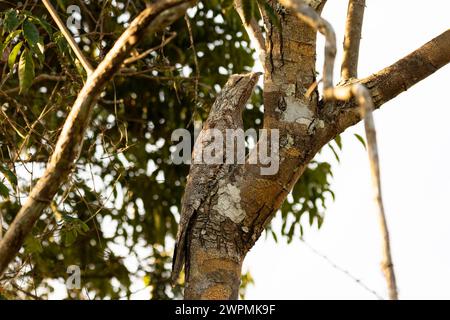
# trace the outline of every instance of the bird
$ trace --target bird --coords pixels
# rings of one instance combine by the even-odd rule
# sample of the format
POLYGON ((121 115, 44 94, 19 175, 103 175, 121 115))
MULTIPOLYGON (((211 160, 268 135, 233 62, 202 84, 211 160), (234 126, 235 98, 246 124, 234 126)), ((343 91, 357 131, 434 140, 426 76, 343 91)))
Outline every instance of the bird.
MULTIPOLYGON (((182 208, 178 228, 172 264, 172 269, 171 280, 174 285, 177 283, 179 275, 184 266, 188 277, 189 258, 187 258, 189 253, 188 243, 189 231, 194 218, 207 198, 217 186, 219 181, 229 170, 230 164, 225 164, 226 152, 224 150, 222 163, 214 164, 197 163, 196 160, 192 162, 187 180, 184 194, 181 202, 182 208)), ((207 119, 194 145, 193 160, 197 156, 210 141, 208 141, 209 134, 208 130, 213 128, 219 130, 224 136, 227 129, 243 129, 242 112, 252 93, 261 73, 257 72, 252 72, 245 74, 237 74, 231 75, 214 102, 207 119)))

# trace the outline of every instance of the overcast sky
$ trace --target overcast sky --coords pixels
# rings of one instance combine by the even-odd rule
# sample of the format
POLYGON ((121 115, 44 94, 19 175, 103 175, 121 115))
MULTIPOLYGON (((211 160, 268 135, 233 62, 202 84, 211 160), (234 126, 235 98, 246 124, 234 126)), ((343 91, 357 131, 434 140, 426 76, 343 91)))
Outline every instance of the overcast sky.
MULTIPOLYGON (((450 86, 450 66, 446 66, 436 73, 385 105, 375 115, 379 141, 384 199, 391 237, 392 250, 400 297, 404 299, 450 299, 450 103, 447 97, 450 86)), ((322 229, 306 228, 305 240, 316 250, 320 252, 385 298, 386 286, 380 270, 381 250, 378 222, 373 205, 370 187, 370 176, 366 152, 352 133, 364 134, 363 127, 358 125, 343 133, 344 150, 341 154, 341 163, 333 165, 334 176, 332 187, 336 194, 336 202, 330 202, 322 229)), ((248 255, 244 264, 244 270, 250 270, 256 283, 247 290, 247 299, 376 299, 377 297, 337 269, 298 240, 288 245, 283 240, 276 244, 269 236, 268 240, 261 239, 248 255)), ((409 0, 367 0, 367 5, 361 46, 359 76, 365 77, 391 64, 422 45, 450 27, 450 0, 413 1, 409 0)), ((338 37, 338 44, 342 44, 347 2, 343 0, 328 0, 323 16, 333 24, 338 37)), ((333 156, 329 154, 323 156, 331 161, 333 156)), ((339 75, 339 64, 335 71, 339 75)), ((337 61, 341 59, 341 49, 337 61)))

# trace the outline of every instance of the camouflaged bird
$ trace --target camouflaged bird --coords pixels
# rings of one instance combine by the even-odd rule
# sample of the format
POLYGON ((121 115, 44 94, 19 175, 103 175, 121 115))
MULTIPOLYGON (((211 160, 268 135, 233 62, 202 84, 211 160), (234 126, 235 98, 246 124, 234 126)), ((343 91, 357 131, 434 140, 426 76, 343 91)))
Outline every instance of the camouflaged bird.
MULTIPOLYGON (((235 165, 231 164, 225 164, 226 152, 223 147, 222 160, 220 164, 200 164, 193 161, 187 180, 185 191, 182 201, 182 208, 173 259, 172 274, 172 283, 176 282, 186 259, 186 275, 189 267, 188 262, 189 250, 188 239, 190 226, 196 214, 210 194, 218 187, 218 183, 229 171, 235 165)), ((248 73, 250 74, 234 75, 231 76, 214 102, 207 120, 204 124, 202 129, 195 143, 192 158, 196 159, 200 152, 211 143, 210 129, 219 129, 225 138, 227 129, 243 129, 242 112, 247 102, 251 95, 261 73, 248 73)))

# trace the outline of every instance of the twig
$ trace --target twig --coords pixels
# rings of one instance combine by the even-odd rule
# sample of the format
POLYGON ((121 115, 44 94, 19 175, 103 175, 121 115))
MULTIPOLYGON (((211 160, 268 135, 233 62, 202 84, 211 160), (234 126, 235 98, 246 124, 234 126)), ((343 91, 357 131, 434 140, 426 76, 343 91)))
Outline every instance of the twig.
POLYGON ((372 289, 361 280, 356 277, 349 272, 349 271, 338 265, 327 256, 324 254, 318 251, 302 238, 300 238, 300 241, 304 243, 307 248, 312 252, 323 259, 324 260, 332 267, 340 272, 344 274, 351 279, 358 285, 360 286, 380 300, 384 300, 382 296, 374 290, 372 289))
POLYGON ((346 23, 344 41, 343 61, 341 67, 341 79, 344 81, 348 80, 352 78, 357 78, 357 74, 359 57, 359 52, 362 29, 365 7, 365 0, 349 0, 346 23))
POLYGON ((12 281, 11 282, 11 286, 15 289, 21 292, 27 296, 34 299, 35 300, 42 300, 41 298, 34 294, 23 289, 12 281))
POLYGON ((199 62, 198 64, 197 52, 195 46, 192 28, 189 17, 186 13, 185 15, 185 19, 189 34, 189 36, 191 48, 193 52, 196 76, 196 79, 194 83, 194 99, 195 105, 198 101, 198 92, 200 75, 199 62))
POLYGON ((336 37, 332 26, 315 11, 301 0, 278 0, 282 5, 296 12, 297 16, 326 37, 324 69, 323 79, 324 85, 323 94, 325 100, 348 100, 355 97, 360 107, 360 111, 364 118, 366 136, 368 144, 368 154, 370 163, 375 204, 377 208, 380 224, 380 229, 382 236, 382 249, 383 253, 382 264, 382 270, 385 276, 390 299, 394 300, 398 300, 398 295, 390 248, 389 233, 382 200, 378 152, 375 126, 372 113, 373 109, 373 101, 369 91, 363 84, 352 84, 345 86, 335 88, 333 85, 333 71, 336 52, 336 37))
POLYGON ((86 71, 87 75, 89 76, 93 73, 94 69, 84 55, 80 49, 72 36, 70 32, 60 18, 56 10, 50 2, 49 0, 41 0, 47 9, 57 25, 63 35, 68 42, 74 52, 86 71))
POLYGON ((131 57, 127 59, 124 61, 124 65, 128 65, 133 63, 144 58, 153 52, 154 52, 162 48, 168 44, 168 43, 174 39, 177 34, 176 32, 173 32, 170 36, 162 41, 162 43, 155 47, 149 49, 134 57, 131 57))
POLYGON ((364 119, 365 130, 367 142, 367 149, 369 158, 372 181, 372 190, 377 211, 382 238, 382 258, 381 267, 387 283, 389 298, 392 300, 398 300, 398 294, 394 269, 391 253, 389 233, 382 197, 379 160, 375 124, 374 122, 373 113, 374 106, 370 92, 364 85, 358 84, 354 84, 346 87, 339 87, 334 89, 335 98, 339 100, 348 100, 352 97, 355 97, 360 107, 361 115, 364 119))
MULTIPOLYGON (((57 81, 55 82, 61 81, 65 81, 66 79, 66 77, 64 76, 56 75, 40 74, 42 75, 39 75, 33 80, 32 85, 34 85, 41 82, 48 81, 57 81)), ((7 94, 12 94, 18 92, 20 89, 20 87, 17 87, 3 91, 7 94)))

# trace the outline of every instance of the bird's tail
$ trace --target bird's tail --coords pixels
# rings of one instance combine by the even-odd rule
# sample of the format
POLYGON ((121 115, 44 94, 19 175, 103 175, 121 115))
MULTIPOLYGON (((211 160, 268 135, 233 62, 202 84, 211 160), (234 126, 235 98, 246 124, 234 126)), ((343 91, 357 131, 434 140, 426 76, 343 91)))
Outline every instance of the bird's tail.
POLYGON ((172 265, 171 280, 173 286, 177 283, 179 275, 183 267, 185 258, 185 230, 183 230, 180 234, 175 245, 172 265))

